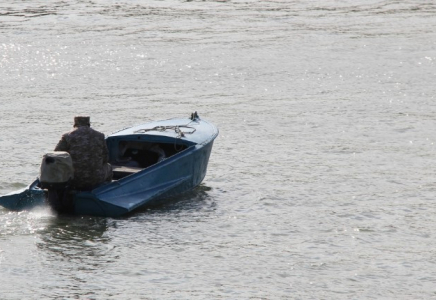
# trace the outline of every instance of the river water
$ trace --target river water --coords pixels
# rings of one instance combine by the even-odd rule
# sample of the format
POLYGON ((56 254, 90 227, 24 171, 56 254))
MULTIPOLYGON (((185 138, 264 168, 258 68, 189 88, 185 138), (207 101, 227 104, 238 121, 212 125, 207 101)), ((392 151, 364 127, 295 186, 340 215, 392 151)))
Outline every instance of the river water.
POLYGON ((435 158, 436 76, 436 4, 432 1, 344 0, 340 1, 256 0, 187 1, 173 0, 115 0, 29 1, 7 0, 0 4, 0 166, 0 195, 19 189, 35 180, 43 153, 52 149, 63 133, 71 129, 74 115, 90 114, 93 127, 107 134, 134 124, 189 115, 193 111, 218 126, 221 132, 215 143, 205 180, 197 190, 177 198, 162 207, 143 210, 126 218, 58 217, 45 208, 14 213, 0 207, 0 299, 436 299, 436 252, 435 248, 436 206, 435 158))

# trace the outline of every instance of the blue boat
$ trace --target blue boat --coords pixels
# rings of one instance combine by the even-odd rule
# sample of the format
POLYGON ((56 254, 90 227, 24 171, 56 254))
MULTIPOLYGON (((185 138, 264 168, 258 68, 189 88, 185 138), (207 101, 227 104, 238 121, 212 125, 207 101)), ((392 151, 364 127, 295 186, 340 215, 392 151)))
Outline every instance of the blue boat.
MULTIPOLYGON (((205 177, 208 163, 214 141, 218 134, 218 130, 216 126, 198 117, 197 113, 193 113, 190 118, 178 118, 148 123, 121 130, 107 137, 106 142, 109 150, 110 162, 113 166, 114 178, 111 182, 103 184, 89 191, 72 191, 73 207, 73 214, 111 217, 118 217, 132 212, 141 207, 162 204, 166 199, 191 190, 200 184, 205 177)), ((8 209, 17 211, 29 209, 39 205, 46 205, 47 191, 41 188, 38 179, 26 188, 0 197, 0 205, 8 209)))

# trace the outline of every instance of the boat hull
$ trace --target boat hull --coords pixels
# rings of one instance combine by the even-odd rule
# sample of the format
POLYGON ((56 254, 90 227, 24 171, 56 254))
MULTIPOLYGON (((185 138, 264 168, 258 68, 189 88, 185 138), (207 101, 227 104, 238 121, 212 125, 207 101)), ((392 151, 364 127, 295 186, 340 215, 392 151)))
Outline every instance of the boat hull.
POLYGON ((25 210, 32 209, 36 207, 45 205, 46 201, 46 192, 38 187, 39 180, 37 179, 31 184, 25 188, 8 194, 0 197, 0 205, 10 210, 15 211, 20 211, 25 210))
POLYGON ((168 198, 192 190, 200 184, 206 175, 209 157, 212 150, 213 140, 208 145, 198 145, 193 149, 187 150, 179 156, 171 158, 140 172, 120 180, 100 187, 90 192, 83 192, 75 195, 75 213, 80 215, 89 214, 98 216, 117 217, 132 212, 137 209, 144 206, 153 206, 161 204, 168 198))

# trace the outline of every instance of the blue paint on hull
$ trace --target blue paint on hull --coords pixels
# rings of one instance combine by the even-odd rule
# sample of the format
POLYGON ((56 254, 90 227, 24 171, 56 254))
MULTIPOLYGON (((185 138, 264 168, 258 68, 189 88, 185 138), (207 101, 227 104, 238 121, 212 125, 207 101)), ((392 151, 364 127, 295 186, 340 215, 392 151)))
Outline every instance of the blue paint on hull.
POLYGON ((37 185, 39 182, 39 180, 36 180, 26 188, 16 191, 0 197, 0 205, 10 210, 15 211, 19 211, 31 209, 37 206, 45 205, 45 191, 38 188, 37 185))

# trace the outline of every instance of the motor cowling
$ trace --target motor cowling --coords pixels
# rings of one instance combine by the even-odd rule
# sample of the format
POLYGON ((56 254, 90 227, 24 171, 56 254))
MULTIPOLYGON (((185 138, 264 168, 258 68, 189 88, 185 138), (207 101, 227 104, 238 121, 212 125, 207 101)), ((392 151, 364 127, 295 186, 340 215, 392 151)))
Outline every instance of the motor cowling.
POLYGON ((64 188, 74 177, 74 171, 72 159, 68 152, 60 151, 47 152, 43 157, 40 169, 39 179, 41 188, 50 189, 64 188))

